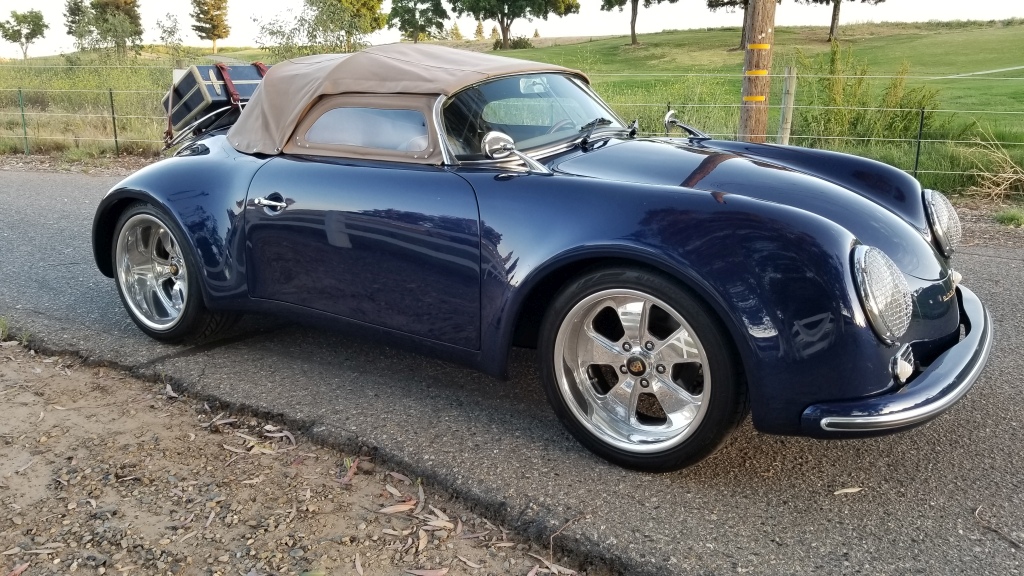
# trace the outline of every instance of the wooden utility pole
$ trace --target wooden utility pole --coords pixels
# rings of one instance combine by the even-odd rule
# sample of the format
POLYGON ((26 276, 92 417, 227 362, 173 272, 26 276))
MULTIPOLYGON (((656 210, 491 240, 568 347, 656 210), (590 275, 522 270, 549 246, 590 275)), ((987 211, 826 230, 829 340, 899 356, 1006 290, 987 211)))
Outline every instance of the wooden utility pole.
POLYGON ((776 0, 751 0, 748 9, 751 13, 745 27, 746 49, 742 95, 742 103, 738 136, 740 140, 759 143, 765 142, 767 133, 768 99, 769 93, 776 4, 776 0))

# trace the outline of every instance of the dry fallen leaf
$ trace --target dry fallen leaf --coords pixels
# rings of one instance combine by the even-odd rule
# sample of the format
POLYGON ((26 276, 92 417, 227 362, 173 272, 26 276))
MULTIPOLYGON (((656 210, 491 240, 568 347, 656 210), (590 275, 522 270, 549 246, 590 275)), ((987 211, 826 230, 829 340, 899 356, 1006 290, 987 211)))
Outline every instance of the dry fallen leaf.
POLYGON ((864 489, 860 487, 850 487, 846 488, 840 489, 834 492, 834 495, 837 495, 854 493, 860 492, 864 489))
POLYGON ((445 576, 448 572, 450 568, 442 568, 440 569, 434 569, 420 570, 406 569, 405 573, 415 576, 445 576))
POLYGON ((248 452, 242 449, 237 448, 229 446, 225 444, 221 445, 227 450, 235 453, 244 454, 248 454, 248 452))
POLYGON ((427 533, 423 529, 419 530, 418 538, 417 553, 421 552, 426 546, 429 540, 427 533))
POLYGON ((527 575, 528 576, 536 576, 539 570, 539 566, 535 565, 527 575))
POLYGON ((428 521, 428 525, 449 530, 454 530, 454 525, 448 521, 440 520, 434 520, 429 522, 428 521))
POLYGON ((378 513, 389 514, 393 514, 397 513, 406 512, 413 509, 416 505, 417 500, 413 500, 408 502, 389 506, 385 507, 378 511, 378 513))
POLYGON ((355 557, 355 568, 357 572, 360 576, 363 576, 363 569, 361 565, 360 555, 358 552, 355 557))
POLYGON ((170 384, 166 384, 165 391, 164 389, 164 394, 167 398, 172 399, 177 398, 180 396, 174 392, 171 387, 170 384))
POLYGON ((445 521, 449 521, 450 519, 446 514, 434 506, 430 505, 429 507, 439 519, 445 521))
POLYGON ((402 493, 398 490, 389 484, 386 484, 386 490, 390 493, 397 498, 401 498, 402 497, 402 493))
POLYGON ((474 563, 467 559, 461 556, 457 556, 457 558, 463 562, 468 566, 475 569, 484 567, 482 565, 474 563))
POLYGON ((411 484, 411 479, 403 474, 396 472, 392 471, 388 474, 406 484, 411 484))

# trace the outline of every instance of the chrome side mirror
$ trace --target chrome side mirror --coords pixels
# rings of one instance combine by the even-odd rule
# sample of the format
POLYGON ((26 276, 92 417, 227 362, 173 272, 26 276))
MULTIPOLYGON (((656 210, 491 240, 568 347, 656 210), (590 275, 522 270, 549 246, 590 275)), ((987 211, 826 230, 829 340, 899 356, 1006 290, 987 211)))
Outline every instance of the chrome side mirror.
POLYGON ((498 131, 492 131, 485 134, 481 142, 481 148, 483 153, 488 159, 495 160, 500 160, 509 157, 515 150, 514 140, 506 134, 498 131))
POLYGON ((673 110, 669 110, 664 117, 663 121, 665 133, 666 136, 670 135, 670 131, 672 127, 676 127, 688 134, 691 139, 699 141, 710 140, 710 136, 700 131, 677 120, 675 116, 676 112, 673 110))
POLYGON ((552 173, 547 167, 521 152, 515 149, 514 140, 508 135, 504 133, 496 131, 492 131, 485 134, 481 141, 481 150, 485 157, 491 160, 502 160, 514 155, 525 164, 529 172, 538 174, 551 175, 552 173))
POLYGON ((672 127, 678 127, 679 123, 675 116, 676 114, 675 110, 669 110, 664 117, 663 121, 664 127, 665 135, 669 135, 672 127))

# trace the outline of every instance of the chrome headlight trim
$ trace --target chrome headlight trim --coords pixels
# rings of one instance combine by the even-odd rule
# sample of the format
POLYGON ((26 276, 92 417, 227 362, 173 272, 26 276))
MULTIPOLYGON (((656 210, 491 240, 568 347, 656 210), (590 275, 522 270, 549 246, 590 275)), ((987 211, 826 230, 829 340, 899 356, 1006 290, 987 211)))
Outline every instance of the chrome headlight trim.
POLYGON ((929 189, 923 189, 923 200, 930 225, 941 251, 947 258, 951 257, 960 243, 962 235, 962 228, 959 216, 949 200, 942 193, 929 189))
POLYGON ((887 345, 895 344, 908 329, 913 308, 913 302, 911 292, 904 276, 894 262, 881 250, 872 246, 858 245, 853 250, 853 275, 860 299, 872 328, 880 339, 887 345))

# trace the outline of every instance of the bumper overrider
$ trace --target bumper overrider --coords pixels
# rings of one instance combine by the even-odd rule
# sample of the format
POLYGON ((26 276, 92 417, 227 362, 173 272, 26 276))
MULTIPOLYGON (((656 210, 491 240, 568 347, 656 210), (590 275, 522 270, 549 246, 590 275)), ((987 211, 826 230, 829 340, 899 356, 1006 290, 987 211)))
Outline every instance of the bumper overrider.
POLYGON ((965 337, 937 358, 908 384, 894 392, 868 398, 816 404, 807 408, 802 414, 802 432, 808 436, 823 438, 871 436, 895 432, 922 424, 936 417, 950 408, 971 388, 986 364, 993 343, 993 332, 990 315, 980 299, 971 291, 963 287, 957 287, 961 321, 965 328, 965 337))

